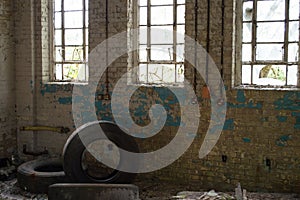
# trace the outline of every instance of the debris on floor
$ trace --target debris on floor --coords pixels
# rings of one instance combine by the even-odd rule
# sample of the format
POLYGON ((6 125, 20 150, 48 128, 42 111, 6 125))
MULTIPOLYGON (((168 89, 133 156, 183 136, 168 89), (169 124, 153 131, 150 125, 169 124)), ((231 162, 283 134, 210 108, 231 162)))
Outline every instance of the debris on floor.
POLYGON ((212 190, 208 192, 187 192, 189 191, 180 192, 175 196, 171 197, 174 199, 183 200, 219 200, 234 200, 236 199, 232 196, 228 194, 224 193, 218 193, 213 190, 212 190))

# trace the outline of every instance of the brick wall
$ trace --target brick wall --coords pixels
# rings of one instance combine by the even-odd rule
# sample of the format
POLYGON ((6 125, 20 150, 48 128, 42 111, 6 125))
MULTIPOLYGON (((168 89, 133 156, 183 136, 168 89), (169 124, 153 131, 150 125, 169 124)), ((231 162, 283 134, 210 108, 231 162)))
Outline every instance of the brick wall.
MULTIPOLYGON (((161 170, 151 173, 139 175, 140 179, 149 180, 153 179, 190 183, 196 188, 213 188, 219 190, 232 190, 239 181, 246 189, 254 191, 270 191, 299 192, 300 185, 299 134, 299 103, 300 95, 299 91, 253 90, 240 90, 231 88, 232 80, 232 62, 233 0, 225 0, 224 28, 222 32, 222 0, 210 1, 210 29, 207 31, 207 1, 199 2, 199 7, 197 11, 198 23, 198 41, 204 48, 208 48, 207 35, 210 39, 209 51, 218 68, 222 69, 226 90, 228 107, 226 119, 222 134, 217 144, 209 155, 202 159, 197 156, 207 130, 210 119, 210 102, 202 98, 203 79, 198 74, 196 80, 197 93, 201 111, 200 124, 196 139, 186 153, 178 160, 171 165, 161 170)), ((27 0, 19 0, 15 7, 19 13, 16 17, 16 41, 17 107, 18 127, 30 125, 63 126, 69 127, 72 131, 75 129, 72 112, 72 93, 73 85, 48 83, 41 78, 47 68, 43 60, 45 53, 42 49, 45 21, 40 20, 40 16, 45 16, 45 1, 34 1, 34 4, 27 0)), ((178 102, 174 101, 173 95, 163 88, 141 87, 132 98, 131 110, 133 119, 138 123, 144 125, 148 123, 149 119, 147 111, 153 102, 158 102, 166 106, 170 116, 164 129, 155 137, 145 140, 139 140, 141 150, 145 152, 161 148, 171 140, 176 133, 179 122, 178 102)), ((62 134, 51 132, 33 132, 18 131, 19 150, 24 143, 34 150, 48 149, 51 154, 61 154, 64 143, 70 133, 62 134)), ((90 1, 90 33, 90 51, 106 39, 105 28, 105 0, 100 0, 90 1)), ((126 1, 110 0, 109 5, 109 36, 126 30, 127 18, 126 1)), ((96 97, 105 93, 108 86, 110 94, 119 77, 128 70, 126 65, 127 59, 126 55, 118 59, 108 68, 109 84, 105 84, 105 75, 99 82, 96 97)), ((194 1, 187 1, 186 32, 190 37, 195 38, 195 24, 194 1)), ((96 98, 95 108, 99 119, 113 120, 109 100, 100 100, 96 98)), ((187 80, 193 80, 193 70, 187 69, 187 80)), ((87 86, 82 85, 81 95, 87 96, 87 86)), ((87 117, 85 121, 89 119, 90 110, 86 108, 84 112, 87 117)))
POLYGON ((0 1, 0 76, 0 128, 0 158, 6 157, 10 155, 16 146, 16 131, 15 108, 15 79, 14 72, 15 74, 14 59, 14 40, 13 36, 14 30, 13 25, 13 4, 11 0, 0 1))

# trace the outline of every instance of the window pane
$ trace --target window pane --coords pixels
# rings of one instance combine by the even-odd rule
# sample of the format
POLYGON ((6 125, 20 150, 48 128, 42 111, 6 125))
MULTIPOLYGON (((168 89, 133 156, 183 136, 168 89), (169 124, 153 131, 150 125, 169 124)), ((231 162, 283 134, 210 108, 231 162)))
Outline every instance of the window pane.
POLYGON ((256 56, 257 60, 278 60, 276 61, 282 60, 283 56, 283 44, 259 44, 257 45, 257 49, 256 56))
POLYGON ((285 18, 285 0, 272 0, 270 1, 258 1, 257 4, 257 19, 258 21, 275 20, 284 20, 285 18))
POLYGON ((65 44, 68 45, 82 45, 83 43, 83 31, 80 29, 76 30, 65 30, 65 44))
POLYGON ((293 44, 289 44, 288 49, 288 62, 294 62, 298 61, 299 57, 298 59, 299 54, 298 50, 299 50, 298 44, 294 43, 293 44))
POLYGON ((55 45, 62 45, 62 38, 61 40, 62 36, 62 31, 60 30, 55 30, 55 35, 54 39, 55 41, 55 45))
POLYGON ((163 81, 163 67, 161 65, 149 64, 148 67, 148 82, 151 83, 162 83, 163 81))
POLYGON ((243 65, 242 68, 242 84, 251 84, 251 66, 249 65, 243 65))
POLYGON ((147 7, 141 7, 140 9, 139 20, 139 24, 142 25, 147 25, 147 7))
POLYGON ((257 41, 260 42, 283 42, 284 40, 284 23, 282 22, 273 22, 271 23, 258 23, 257 26, 257 41))
POLYGON ((63 68, 64 72, 64 80, 78 80, 79 69, 83 68, 81 64, 64 64, 63 68))
POLYGON ((83 1, 81 0, 65 0, 64 3, 64 9, 65 11, 78 10, 83 10, 83 1))
POLYGON ((85 14, 85 26, 88 27, 89 25, 89 18, 88 11, 86 11, 85 14))
POLYGON ((145 27, 140 27, 139 30, 139 43, 142 44, 147 44, 147 28, 145 27))
POLYGON ((78 11, 76 12, 65 12, 65 28, 82 28, 83 26, 83 13, 82 11, 78 11))
POLYGON ((165 83, 171 83, 175 82, 175 74, 176 76, 175 69, 175 65, 173 64, 165 64, 161 66, 163 69, 163 74, 162 81, 165 83))
POLYGON ((56 28, 61 28, 61 22, 62 24, 61 18, 61 14, 63 13, 59 12, 54 14, 56 15, 53 17, 55 17, 54 21, 55 21, 54 25, 55 27, 54 28, 58 29, 56 28))
POLYGON ((173 24, 173 6, 162 6, 160 7, 151 7, 151 24, 154 25, 171 24, 173 24))
POLYGON ((173 60, 173 46, 171 45, 152 45, 151 50, 151 60, 158 61, 168 61, 173 60))
POLYGON ((147 6, 147 0, 139 0, 139 5, 142 6, 147 6))
POLYGON ((181 65, 177 65, 177 75, 176 73, 177 78, 177 82, 184 82, 184 64, 179 64, 181 65))
POLYGON ((294 66, 288 66, 288 74, 287 83, 288 85, 292 85, 296 86, 297 84, 297 80, 298 66, 296 65, 292 65, 294 66))
POLYGON ((83 48, 81 47, 65 47, 65 60, 68 61, 83 61, 83 48))
POLYGON ((243 26, 243 42, 251 42, 252 40, 252 24, 250 23, 244 23, 243 26))
POLYGON ((177 6, 177 23, 185 23, 185 5, 179 5, 181 6, 177 6))
POLYGON ((143 83, 146 83, 147 81, 147 65, 145 64, 140 64, 139 67, 139 81, 143 83))
POLYGON ((184 45, 177 45, 176 60, 178 62, 183 62, 184 60, 184 45))
POLYGON ((140 45, 139 50, 139 61, 142 62, 147 62, 147 49, 146 51, 147 47, 146 45, 140 45))
POLYGON ((286 75, 286 66, 282 66, 262 65, 257 65, 253 67, 253 83, 259 85, 285 85, 286 75))
POLYGON ((184 0, 177 0, 177 4, 185 4, 186 1, 184 0))
POLYGON ((86 80, 86 65, 84 64, 79 64, 75 65, 77 66, 77 71, 74 71, 74 75, 73 79, 80 80, 78 81, 82 81, 86 80))
POLYGON ((60 47, 56 47, 55 50, 55 62, 59 62, 63 61, 62 48, 60 47))
POLYGON ((299 41, 299 22, 290 22, 289 25, 289 41, 299 41))
POLYGON ((173 26, 157 26, 159 27, 151 28, 151 44, 172 44, 173 42, 173 26))
POLYGON ((85 42, 87 46, 89 44, 88 40, 89 32, 88 34, 88 29, 85 30, 86 39, 85 37, 86 41, 85 42))
POLYGON ((252 13, 253 9, 253 2, 251 1, 247 1, 249 2, 244 2, 243 5, 243 21, 250 21, 252 20, 253 12, 252 13))
POLYGON ((58 80, 62 80, 62 65, 60 64, 56 64, 55 67, 55 79, 58 80))
POLYGON ((151 5, 164 5, 173 4, 173 0, 151 0, 151 5))
POLYGON ((89 0, 85 0, 85 6, 86 10, 89 10, 89 0))
POLYGON ((184 43, 185 31, 185 25, 178 25, 177 28, 177 43, 184 43))
POLYGON ((55 11, 61 11, 61 0, 55 0, 55 11))
POLYGON ((251 60, 252 54, 252 45, 250 44, 243 44, 242 47, 242 61, 251 61, 252 59, 251 60))
POLYGON ((299 18, 299 9, 300 5, 299 4, 299 0, 290 0, 290 9, 289 16, 290 20, 300 19, 299 18))

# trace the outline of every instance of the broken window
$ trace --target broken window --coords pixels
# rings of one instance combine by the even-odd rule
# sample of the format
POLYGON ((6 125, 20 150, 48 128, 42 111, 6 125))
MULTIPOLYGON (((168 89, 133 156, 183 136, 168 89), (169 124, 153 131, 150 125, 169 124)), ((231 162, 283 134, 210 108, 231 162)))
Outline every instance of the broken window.
POLYGON ((54 50, 53 59, 54 57, 53 79, 56 81, 87 81, 88 77, 88 68, 87 64, 88 52, 88 0, 54 0, 54 10, 53 14, 54 22, 54 50))
POLYGON ((243 0, 241 4, 236 4, 242 7, 242 17, 238 17, 242 19, 241 28, 242 32, 237 34, 242 38, 241 41, 241 50, 242 54, 240 58, 241 62, 241 83, 245 85, 261 85, 284 86, 297 86, 299 78, 298 72, 300 67, 299 54, 299 14, 300 0, 243 0))
POLYGON ((136 70, 132 82, 142 84, 178 84, 184 82, 184 45, 185 23, 185 0, 166 0, 162 1, 158 0, 137 0, 132 12, 135 19, 132 19, 131 24, 129 24, 130 28, 137 28, 139 33, 138 38, 131 38, 137 47, 138 51, 133 55, 132 61, 134 66, 138 66, 138 70, 136 70))

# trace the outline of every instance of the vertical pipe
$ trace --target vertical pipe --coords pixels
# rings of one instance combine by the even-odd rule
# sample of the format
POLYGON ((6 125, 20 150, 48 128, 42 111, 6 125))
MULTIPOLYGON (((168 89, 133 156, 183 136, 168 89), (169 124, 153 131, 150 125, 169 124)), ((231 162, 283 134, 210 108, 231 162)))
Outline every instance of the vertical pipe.
POLYGON ((286 76, 285 85, 287 85, 288 73, 288 52, 289 36, 289 0, 286 0, 285 3, 285 27, 284 44, 284 50, 283 59, 285 63, 286 61, 286 67, 285 65, 286 69, 285 69, 286 71, 286 76))
POLYGON ((106 0, 105 8, 106 12, 105 10, 106 18, 105 16, 106 22, 105 32, 106 42, 106 68, 107 66, 106 73, 106 78, 105 82, 106 88, 106 99, 107 101, 110 97, 109 96, 109 79, 108 62, 108 57, 109 59, 108 52, 109 54, 108 49, 108 42, 109 32, 108 34, 109 28, 109 24, 108 9, 109 11, 108 4, 108 0, 106 0))
POLYGON ((206 75, 205 79, 207 84, 208 84, 209 66, 209 60, 210 44, 210 0, 207 0, 207 7, 208 5, 207 10, 207 34, 206 49, 207 53, 206 60, 206 75))
POLYGON ((195 36, 194 40, 195 38, 194 53, 194 61, 195 65, 194 72, 194 78, 193 76, 194 80, 193 79, 194 86, 193 84, 195 93, 197 92, 197 81, 196 77, 197 73, 197 64, 198 66, 197 59, 197 51, 198 35, 198 0, 195 0, 195 6, 194 4, 195 12, 195 36))

